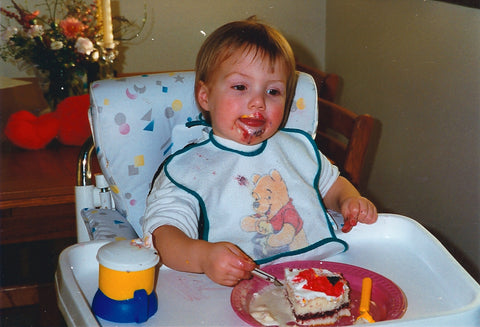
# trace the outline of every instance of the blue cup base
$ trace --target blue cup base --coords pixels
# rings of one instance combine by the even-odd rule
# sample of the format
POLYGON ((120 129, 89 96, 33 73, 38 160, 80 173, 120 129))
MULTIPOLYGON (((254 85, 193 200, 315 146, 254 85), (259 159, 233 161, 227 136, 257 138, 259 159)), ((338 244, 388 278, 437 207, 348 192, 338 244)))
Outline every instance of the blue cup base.
POLYGON ((92 304, 92 309, 95 315, 103 319, 114 322, 125 323, 133 323, 131 322, 141 323, 146 321, 155 314, 158 308, 158 299, 154 291, 149 296, 144 289, 136 290, 133 298, 125 300, 114 300, 108 297, 99 289, 98 289, 94 297, 92 304))

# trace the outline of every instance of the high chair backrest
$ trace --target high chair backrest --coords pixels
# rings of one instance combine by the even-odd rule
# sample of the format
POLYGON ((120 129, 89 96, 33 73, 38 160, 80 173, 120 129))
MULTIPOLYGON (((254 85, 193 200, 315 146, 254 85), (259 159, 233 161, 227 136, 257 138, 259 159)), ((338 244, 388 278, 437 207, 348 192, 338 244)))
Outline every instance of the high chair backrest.
MULTIPOLYGON (((199 119, 199 114, 194 95, 194 85, 195 75, 193 71, 182 71, 129 77, 95 82, 91 85, 91 99, 90 118, 98 161, 112 192, 116 208, 131 224, 139 236, 142 236, 141 221, 144 213, 145 203, 152 179, 160 164, 172 153, 202 136, 205 126, 185 127, 186 122, 199 119)), ((300 73, 287 127, 301 129, 315 136, 317 125, 317 90, 313 78, 308 74, 300 73)))

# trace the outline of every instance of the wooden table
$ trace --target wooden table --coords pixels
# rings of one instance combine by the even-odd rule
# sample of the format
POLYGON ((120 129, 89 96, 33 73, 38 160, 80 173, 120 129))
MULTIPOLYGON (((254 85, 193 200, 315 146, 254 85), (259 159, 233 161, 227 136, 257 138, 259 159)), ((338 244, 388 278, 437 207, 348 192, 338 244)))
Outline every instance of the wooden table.
POLYGON ((59 253, 66 247, 76 242, 76 233, 74 191, 76 176, 77 160, 81 147, 64 146, 55 141, 42 150, 24 150, 16 147, 7 142, 1 144, 0 161, 0 253, 2 260, 2 282, 0 286, 0 309, 37 305, 41 321, 35 321, 36 325, 51 326, 63 321, 57 307, 54 290, 53 277, 59 253))
POLYGON ((71 237, 75 237, 75 215, 74 192, 76 169, 76 162, 81 148, 62 146, 55 142, 42 150, 32 151, 20 149, 8 144, 2 146, 0 162, 0 244, 6 244, 71 237))

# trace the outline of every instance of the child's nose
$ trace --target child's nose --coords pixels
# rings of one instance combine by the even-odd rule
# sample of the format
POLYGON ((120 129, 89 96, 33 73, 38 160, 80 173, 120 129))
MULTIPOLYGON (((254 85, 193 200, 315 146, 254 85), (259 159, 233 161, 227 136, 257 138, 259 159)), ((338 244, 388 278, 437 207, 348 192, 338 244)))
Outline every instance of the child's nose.
POLYGON ((249 104, 249 108, 253 110, 264 110, 265 108, 265 102, 263 94, 255 94, 251 99, 249 104))

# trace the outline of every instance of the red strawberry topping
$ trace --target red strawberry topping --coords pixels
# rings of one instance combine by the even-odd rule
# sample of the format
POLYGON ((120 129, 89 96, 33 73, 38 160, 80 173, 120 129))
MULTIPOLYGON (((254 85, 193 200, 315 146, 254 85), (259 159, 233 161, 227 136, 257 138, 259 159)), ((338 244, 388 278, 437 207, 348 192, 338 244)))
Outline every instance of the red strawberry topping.
POLYGON ((343 286, 343 282, 338 282, 339 278, 330 278, 326 276, 322 276, 317 274, 313 269, 309 269, 301 272, 292 280, 295 282, 300 282, 306 279, 307 283, 302 288, 308 289, 314 291, 322 292, 330 296, 337 297, 344 293, 343 286))

